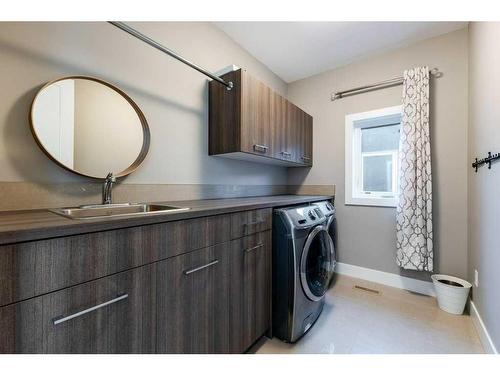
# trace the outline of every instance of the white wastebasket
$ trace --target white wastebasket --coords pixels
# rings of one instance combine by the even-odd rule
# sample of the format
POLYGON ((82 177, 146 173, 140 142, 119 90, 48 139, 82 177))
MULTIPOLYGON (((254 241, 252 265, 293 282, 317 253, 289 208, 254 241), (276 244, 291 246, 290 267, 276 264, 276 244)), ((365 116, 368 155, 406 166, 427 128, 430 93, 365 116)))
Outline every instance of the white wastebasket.
POLYGON ((463 313, 470 289, 473 286, 465 280, 455 277, 447 275, 436 274, 431 276, 436 292, 439 307, 443 310, 450 313, 460 315, 463 313))

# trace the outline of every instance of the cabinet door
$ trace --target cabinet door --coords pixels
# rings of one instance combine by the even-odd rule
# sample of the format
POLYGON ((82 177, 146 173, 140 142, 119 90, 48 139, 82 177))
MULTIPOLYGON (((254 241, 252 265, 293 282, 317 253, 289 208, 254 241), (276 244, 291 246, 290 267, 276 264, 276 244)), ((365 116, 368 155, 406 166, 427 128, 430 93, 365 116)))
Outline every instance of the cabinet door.
POLYGON ((172 258, 162 262, 158 263, 158 303, 157 318, 158 322, 157 349, 159 353, 227 353, 229 348, 229 306, 228 302, 229 282, 229 242, 172 258))
POLYGON ((242 72, 241 125, 241 147, 242 151, 260 155, 269 156, 273 156, 272 143, 272 134, 270 122, 270 105, 272 90, 261 82, 249 76, 246 72, 242 72))
POLYGON ((271 308, 270 302, 271 296, 271 231, 266 231, 232 241, 231 259, 230 332, 231 353, 242 353, 247 349, 270 328, 271 308))
POLYGON ((273 157, 283 160, 292 161, 294 160, 294 147, 293 133, 292 129, 289 125, 287 114, 288 108, 290 104, 287 100, 280 95, 273 92, 271 96, 271 124, 273 141, 272 145, 273 153, 273 157))
POLYGON ((297 153, 296 162, 307 165, 312 165, 312 126, 313 120, 311 116, 305 112, 298 108, 297 109, 297 120, 296 124, 297 128, 297 153))
POLYGON ((305 142, 305 155, 307 159, 305 159, 305 163, 308 165, 312 166, 313 162, 313 117, 310 115, 304 112, 305 116, 305 138, 304 136, 305 142))
POLYGON ((10 353, 155 353, 155 329, 156 265, 150 265, 128 271, 22 302, 4 307, 0 309, 0 324, 2 331, 0 338, 0 351, 10 353))
POLYGON ((291 152, 292 153, 291 160, 292 161, 300 163, 301 162, 300 155, 302 153, 301 146, 300 137, 301 129, 301 116, 299 108, 293 104, 287 101, 286 109, 286 130, 289 139, 291 152))
POLYGON ((293 129, 294 143, 294 161, 300 164, 307 165, 312 165, 312 117, 291 103, 288 113, 288 126, 293 129))

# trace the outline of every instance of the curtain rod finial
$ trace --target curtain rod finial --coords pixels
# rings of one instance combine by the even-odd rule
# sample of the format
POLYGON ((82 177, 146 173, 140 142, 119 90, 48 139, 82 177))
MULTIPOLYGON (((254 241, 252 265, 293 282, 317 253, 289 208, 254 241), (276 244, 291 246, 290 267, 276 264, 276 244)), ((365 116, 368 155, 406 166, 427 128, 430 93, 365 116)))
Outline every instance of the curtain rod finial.
POLYGON ((331 97, 331 101, 334 101, 342 98, 342 94, 338 93, 332 93, 331 97))
POLYGON ((437 78, 441 77, 444 74, 438 70, 440 69, 438 68, 434 68, 430 70, 430 74, 437 78))

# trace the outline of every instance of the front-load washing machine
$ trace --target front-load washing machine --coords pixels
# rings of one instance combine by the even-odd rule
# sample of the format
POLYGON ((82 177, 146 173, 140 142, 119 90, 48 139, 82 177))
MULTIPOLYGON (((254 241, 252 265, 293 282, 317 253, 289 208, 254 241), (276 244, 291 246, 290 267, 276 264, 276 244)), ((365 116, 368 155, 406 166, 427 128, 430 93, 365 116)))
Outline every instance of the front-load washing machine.
POLYGON ((334 246, 326 225, 328 219, 317 206, 307 205, 274 210, 273 221, 273 335, 286 342, 295 342, 309 330, 319 316, 323 308, 325 294, 327 290, 332 276, 335 263, 334 246))

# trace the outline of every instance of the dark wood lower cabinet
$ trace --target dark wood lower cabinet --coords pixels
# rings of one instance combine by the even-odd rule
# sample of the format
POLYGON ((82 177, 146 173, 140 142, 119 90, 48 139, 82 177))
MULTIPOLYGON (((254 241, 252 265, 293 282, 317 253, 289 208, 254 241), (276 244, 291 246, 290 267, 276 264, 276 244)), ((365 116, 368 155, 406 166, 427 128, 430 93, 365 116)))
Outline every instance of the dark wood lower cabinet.
POLYGON ((4 246, 0 263, 0 296, 0 353, 243 353, 260 337, 270 329, 271 299, 271 242, 272 209, 260 209, 224 215, 218 218, 195 219, 191 222, 143 228, 137 228, 4 246), (143 249, 147 254, 157 254, 153 258, 140 253, 143 249), (157 260, 159 253, 169 257, 157 260))
POLYGON ((230 298, 231 302, 230 309, 230 345, 232 353, 241 353, 248 349, 258 338, 265 334, 270 327, 271 311, 270 301, 271 297, 271 230, 242 238, 231 242, 231 267, 230 298))
POLYGON ((166 260, 158 264, 158 291, 157 318, 158 324, 157 349, 158 353, 242 353, 270 328, 271 315, 271 231, 265 231, 220 245, 204 249, 166 260))
POLYGON ((153 264, 128 271, 22 302, 0 308, 0 353, 154 353, 156 332, 155 310, 156 298, 156 265, 153 264))
POLYGON ((157 319, 158 323, 157 352, 162 353, 229 353, 229 310, 230 242, 222 244, 196 251, 169 259, 158 264, 158 294, 157 319))
POLYGON ((42 322, 42 307, 41 298, 38 298, 0 308, 0 354, 27 353, 43 353, 42 340, 43 333, 41 324, 42 322))
POLYGON ((231 219, 231 215, 217 215, 206 217, 85 234, 0 246, 0 306, 9 304, 93 280, 191 251, 229 241, 231 219))

